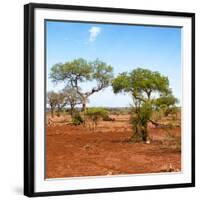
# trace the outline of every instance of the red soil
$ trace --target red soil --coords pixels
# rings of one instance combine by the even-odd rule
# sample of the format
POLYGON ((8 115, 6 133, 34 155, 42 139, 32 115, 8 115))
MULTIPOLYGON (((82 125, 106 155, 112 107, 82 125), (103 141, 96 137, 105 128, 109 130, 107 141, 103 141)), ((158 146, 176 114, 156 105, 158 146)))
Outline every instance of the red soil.
POLYGON ((154 128, 149 128, 150 136, 152 140, 151 144, 139 143, 134 143, 130 142, 131 133, 131 128, 126 117, 118 116, 115 122, 101 122, 97 130, 93 132, 82 126, 75 126, 64 124, 59 125, 57 122, 54 126, 48 126, 46 134, 46 178, 76 177, 83 176, 113 175, 118 174, 154 173, 158 172, 181 171, 181 158, 180 147, 178 150, 176 140, 175 138, 180 137, 180 128, 174 128, 170 130, 170 135, 162 129, 154 128))

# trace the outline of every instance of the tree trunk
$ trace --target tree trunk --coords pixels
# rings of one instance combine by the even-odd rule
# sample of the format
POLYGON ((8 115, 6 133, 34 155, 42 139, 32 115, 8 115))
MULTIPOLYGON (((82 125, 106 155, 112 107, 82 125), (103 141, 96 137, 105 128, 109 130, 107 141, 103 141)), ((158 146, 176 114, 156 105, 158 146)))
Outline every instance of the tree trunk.
POLYGON ((85 114, 86 110, 86 100, 88 100, 84 97, 82 105, 82 110, 85 114))
POLYGON ((61 109, 60 105, 59 107, 58 105, 57 112, 57 116, 60 117, 61 109))
POLYGON ((74 105, 72 104, 69 106, 71 107, 70 112, 71 117, 73 117, 74 111, 74 105))
POLYGON ((57 117, 60 117, 60 110, 57 110, 57 117))
POLYGON ((146 123, 142 128, 141 132, 142 130, 142 140, 145 142, 147 142, 148 138, 148 134, 147 125, 146 123))
POLYGON ((51 116, 53 119, 54 116, 54 112, 52 107, 51 109, 51 116))

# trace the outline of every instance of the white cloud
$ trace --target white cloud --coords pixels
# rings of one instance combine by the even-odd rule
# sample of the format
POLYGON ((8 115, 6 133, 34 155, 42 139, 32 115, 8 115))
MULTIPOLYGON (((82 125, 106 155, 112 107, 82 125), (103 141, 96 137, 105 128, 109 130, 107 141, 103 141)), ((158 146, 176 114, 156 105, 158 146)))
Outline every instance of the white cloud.
POLYGON ((100 34, 101 30, 101 28, 93 26, 93 27, 90 28, 89 31, 90 34, 89 39, 90 42, 94 42, 95 41, 97 36, 100 34))

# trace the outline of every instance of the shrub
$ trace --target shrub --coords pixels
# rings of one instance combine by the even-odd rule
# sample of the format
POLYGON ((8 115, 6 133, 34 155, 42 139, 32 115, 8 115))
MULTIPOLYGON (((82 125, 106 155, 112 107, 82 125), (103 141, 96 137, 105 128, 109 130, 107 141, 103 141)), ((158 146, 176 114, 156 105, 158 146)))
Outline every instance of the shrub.
POLYGON ((72 119, 72 123, 75 125, 79 125, 83 123, 84 121, 84 120, 78 111, 77 113, 75 113, 72 119))
POLYGON ((97 118, 102 118, 108 116, 108 111, 106 109, 102 108, 88 108, 85 114, 87 114, 85 115, 95 120, 97 118))
POLYGON ((102 119, 106 119, 107 117, 107 120, 109 116, 108 115, 108 111, 103 108, 90 108, 86 110, 85 115, 87 118, 88 119, 91 121, 92 121, 93 125, 93 129, 94 131, 97 126, 99 120, 102 119))
POLYGON ((146 102, 140 107, 136 109, 137 108, 132 108, 132 113, 130 123, 132 124, 133 134, 131 139, 133 142, 137 142, 142 140, 143 141, 147 142, 149 140, 147 128, 147 124, 149 120, 151 115, 152 115, 152 107, 150 103, 146 102))

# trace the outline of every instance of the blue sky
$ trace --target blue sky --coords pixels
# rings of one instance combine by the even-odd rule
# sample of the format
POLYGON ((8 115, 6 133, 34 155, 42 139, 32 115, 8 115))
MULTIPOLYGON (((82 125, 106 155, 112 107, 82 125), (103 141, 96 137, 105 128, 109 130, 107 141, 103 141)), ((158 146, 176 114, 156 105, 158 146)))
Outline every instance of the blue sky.
MULTIPOLYGON (((169 27, 144 26, 128 25, 121 25, 89 23, 64 22, 52 21, 47 21, 46 28, 46 42, 47 48, 46 52, 47 72, 47 91, 53 90, 57 91, 63 88, 64 84, 53 84, 49 78, 50 69, 54 64, 67 62, 80 57, 91 61, 97 58, 113 66, 115 76, 120 73, 125 71, 129 72, 138 67, 146 68, 154 71, 158 71, 163 75, 168 76, 173 93, 181 102, 181 28, 169 27)), ((111 86, 101 91, 94 94, 89 98, 89 106, 109 106, 114 107, 129 106, 132 102, 131 97, 127 94, 113 94, 111 86)), ((93 82, 82 84, 83 90, 86 90, 95 84, 93 82)))

